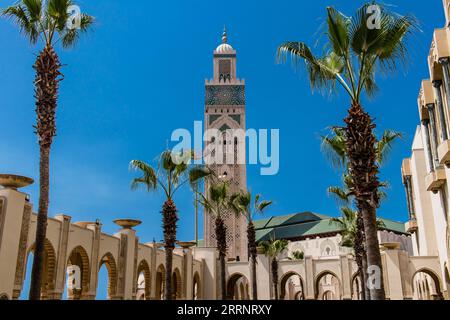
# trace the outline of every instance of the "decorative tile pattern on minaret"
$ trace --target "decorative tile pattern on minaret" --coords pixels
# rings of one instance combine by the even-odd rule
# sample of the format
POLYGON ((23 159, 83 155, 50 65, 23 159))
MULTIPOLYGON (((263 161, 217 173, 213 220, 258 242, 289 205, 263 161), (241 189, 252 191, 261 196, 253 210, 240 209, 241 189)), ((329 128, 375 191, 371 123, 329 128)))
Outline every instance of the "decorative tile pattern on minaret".
MULTIPOLYGON (((205 82, 205 129, 215 128, 220 130, 224 154, 226 158, 226 146, 234 145, 233 161, 226 161, 222 164, 215 164, 211 165, 219 178, 229 183, 231 192, 246 190, 246 164, 237 164, 238 149, 245 156, 245 139, 238 141, 234 136, 230 136, 228 129, 241 129, 245 131, 245 81, 236 78, 236 51, 227 42, 227 34, 225 29, 224 31, 221 44, 215 49, 213 58, 214 78, 205 82)), ((224 215, 227 231, 228 257, 243 261, 247 259, 246 219, 241 216, 237 216, 232 212, 226 212, 224 215)), ((204 231, 205 247, 216 247, 214 219, 205 212, 204 219, 204 231)), ((208 183, 204 188, 208 189, 208 183)))

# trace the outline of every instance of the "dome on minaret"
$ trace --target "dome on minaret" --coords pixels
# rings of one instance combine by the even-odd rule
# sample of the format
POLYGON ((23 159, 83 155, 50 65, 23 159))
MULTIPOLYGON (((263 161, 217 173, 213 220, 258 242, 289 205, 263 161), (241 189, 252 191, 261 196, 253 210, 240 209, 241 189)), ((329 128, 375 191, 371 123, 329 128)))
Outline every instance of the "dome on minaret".
POLYGON ((226 29, 225 27, 223 32, 222 39, 222 44, 221 44, 215 49, 216 53, 220 54, 233 53, 234 51, 233 47, 227 43, 227 34, 226 29))

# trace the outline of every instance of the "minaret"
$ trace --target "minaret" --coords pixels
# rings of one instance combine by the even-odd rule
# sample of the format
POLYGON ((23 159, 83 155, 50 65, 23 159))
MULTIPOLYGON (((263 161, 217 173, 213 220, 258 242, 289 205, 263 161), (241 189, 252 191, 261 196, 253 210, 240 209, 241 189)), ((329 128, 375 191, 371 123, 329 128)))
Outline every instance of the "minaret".
MULTIPOLYGON (((219 130, 219 147, 223 150, 225 162, 210 165, 219 179, 229 183, 231 193, 246 189, 246 165, 237 160, 240 153, 245 160, 245 138, 239 138, 233 135, 234 130, 241 129, 245 132, 245 82, 236 77, 236 52, 228 42, 227 32, 224 27, 221 44, 213 52, 213 79, 205 81, 205 129, 215 128, 219 130)), ((237 216, 232 212, 226 212, 224 215, 227 231, 228 257, 243 261, 247 259, 246 219, 241 216, 237 216)), ((204 232, 205 246, 210 247, 216 246, 215 239, 214 219, 205 212, 204 219, 204 232)), ((214 142, 214 137, 205 144, 214 142)), ((207 191, 208 184, 205 185, 207 191)))

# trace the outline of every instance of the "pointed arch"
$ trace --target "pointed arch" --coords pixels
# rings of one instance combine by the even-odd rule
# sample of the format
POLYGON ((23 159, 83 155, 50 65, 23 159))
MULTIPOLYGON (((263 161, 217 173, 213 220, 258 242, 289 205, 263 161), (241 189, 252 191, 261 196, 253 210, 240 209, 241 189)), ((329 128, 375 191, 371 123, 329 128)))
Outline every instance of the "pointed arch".
POLYGON ((165 280, 164 282, 165 276, 165 268, 163 264, 160 264, 157 269, 156 277, 155 292, 156 292, 155 297, 156 300, 163 300, 164 290, 165 280))
POLYGON ((193 278, 193 295, 192 293, 193 300, 201 300, 202 298, 202 286, 199 274, 198 272, 195 272, 193 278))
POLYGON ((301 300, 305 299, 304 298, 304 282, 302 278, 298 273, 293 271, 289 271, 284 274, 281 278, 280 283, 280 294, 279 299, 284 300, 286 293, 286 285, 289 279, 290 279, 295 276, 297 276, 299 280, 301 290, 295 293, 295 298, 297 301, 297 297, 301 300))
POLYGON ((69 288, 69 286, 67 287, 68 299, 74 300, 78 300, 83 298, 87 294, 89 290, 90 272, 90 267, 89 258, 85 249, 81 246, 76 246, 71 252, 67 261, 67 265, 66 269, 72 266, 78 266, 80 274, 75 276, 80 276, 80 287, 69 288))
POLYGON ((177 268, 175 268, 172 274, 172 289, 173 299, 175 300, 179 300, 183 298, 183 290, 181 274, 179 269, 177 268))
POLYGON ((99 266, 98 270, 100 271, 101 267, 105 265, 108 272, 108 299, 114 299, 116 298, 117 288, 117 265, 115 261, 114 256, 109 252, 105 254, 104 254, 102 258, 100 259, 99 266))
MULTIPOLYGON (((56 282, 56 252, 53 246, 50 241, 46 238, 44 243, 44 247, 43 280, 41 284, 41 300, 53 299, 55 298, 54 293, 56 282)), ((34 254, 35 246, 35 242, 29 249, 27 255, 28 260, 30 253, 34 254)), ((27 271, 25 269, 24 276, 27 271)), ((31 272, 31 270, 28 271, 31 272)))
POLYGON ((151 273, 150 268, 148 262, 144 259, 138 264, 137 273, 136 273, 138 278, 136 279, 138 286, 138 290, 143 290, 143 298, 146 300, 150 300, 151 284, 151 273), (139 282, 139 278, 142 273, 143 275, 144 282, 144 286, 145 287, 141 288, 139 282))

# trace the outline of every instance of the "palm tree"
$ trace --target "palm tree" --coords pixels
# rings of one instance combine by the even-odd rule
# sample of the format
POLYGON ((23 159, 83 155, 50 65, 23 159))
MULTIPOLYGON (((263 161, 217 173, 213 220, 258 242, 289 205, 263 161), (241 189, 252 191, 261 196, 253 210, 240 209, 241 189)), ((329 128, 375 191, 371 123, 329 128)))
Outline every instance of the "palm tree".
POLYGON ((252 205, 252 196, 250 192, 243 192, 245 191, 233 195, 231 201, 234 211, 238 214, 242 214, 246 218, 248 223, 247 226, 248 251, 251 264, 252 276, 252 284, 253 300, 257 300, 257 283, 256 274, 257 252, 256 234, 255 227, 253 223, 254 216, 257 214, 261 214, 266 208, 272 204, 272 201, 260 200, 261 195, 257 194, 252 205))
POLYGON ((49 171, 50 151, 53 139, 56 134, 56 113, 59 84, 63 77, 60 69, 62 65, 54 47, 60 41, 63 47, 73 47, 81 32, 86 32, 93 22, 93 17, 82 13, 76 17, 71 17, 70 8, 75 2, 68 0, 48 0, 44 6, 43 0, 21 0, 14 5, 2 10, 1 15, 13 20, 19 27, 21 32, 27 37, 31 44, 42 43, 44 47, 40 52, 33 67, 36 72, 34 84, 35 88, 37 123, 35 127, 40 149, 40 157, 39 202, 34 257, 32 271, 29 300, 40 300, 44 258, 44 243, 46 236, 46 231, 49 200, 49 171), (73 24, 74 20, 79 23, 73 27, 69 26, 73 24))
POLYGON ((164 296, 167 301, 173 299, 172 288, 172 266, 173 252, 176 241, 177 224, 178 218, 176 206, 173 200, 174 195, 179 188, 188 182, 193 183, 208 176, 210 174, 207 168, 200 166, 188 166, 192 156, 190 152, 185 152, 178 154, 173 154, 170 150, 166 150, 159 156, 158 167, 154 168, 150 165, 140 160, 131 160, 130 167, 141 172, 142 176, 133 179, 131 185, 132 191, 143 185, 148 191, 152 191, 160 187, 164 192, 166 199, 162 208, 162 214, 165 252, 165 285, 164 296))
POLYGON ((205 210, 205 213, 213 216, 215 220, 215 235, 217 247, 219 255, 219 267, 220 299, 224 300, 227 298, 226 285, 226 267, 225 265, 228 246, 226 238, 227 228, 224 221, 223 216, 228 210, 232 208, 231 199, 232 195, 230 193, 229 187, 227 182, 223 182, 219 183, 211 183, 207 191, 207 196, 200 192, 198 201, 202 204, 205 210))
POLYGON ((272 281, 274 292, 275 300, 279 300, 278 291, 278 281, 279 283, 278 274, 278 256, 286 250, 289 242, 284 239, 272 239, 268 241, 264 241, 260 242, 259 246, 263 253, 264 254, 271 259, 271 263, 272 281))
MULTIPOLYGON (((338 225, 341 230, 342 239, 340 243, 341 246, 346 247, 353 248, 355 258, 358 268, 358 272, 360 276, 362 285, 362 294, 361 299, 364 300, 371 298, 367 291, 365 270, 367 269, 367 263, 364 245, 364 233, 360 231, 362 227, 361 224, 362 220, 357 211, 353 210, 349 206, 341 207, 341 217, 337 218, 332 218, 330 222, 338 225)), ((385 225, 381 219, 377 219, 377 229, 381 229, 385 227, 385 225)))
POLYGON ((293 251, 290 257, 287 258, 290 260, 295 261, 299 261, 304 259, 304 253, 303 251, 295 250, 297 251, 293 251))
MULTIPOLYGON (((375 19, 375 23, 369 6, 374 6, 375 2, 362 5, 353 17, 348 17, 332 7, 327 8, 327 20, 328 51, 322 56, 316 56, 304 42, 286 42, 278 47, 278 61, 285 62, 289 53, 295 64, 299 59, 304 60, 312 89, 324 89, 332 93, 336 88, 337 82, 350 97, 350 106, 345 122, 345 143, 349 164, 349 172, 353 184, 351 188, 356 200, 356 206, 362 214, 365 233, 368 265, 375 267, 382 273, 381 257, 377 235, 376 220, 376 210, 379 204, 378 193, 379 182, 378 177, 378 167, 376 163, 376 139, 373 133, 375 125, 369 114, 363 109, 361 97, 364 91, 368 96, 373 95, 377 88, 375 81, 375 74, 377 70, 388 72, 394 72, 397 68, 397 62, 404 62, 407 56, 406 39, 412 32, 417 22, 410 16, 402 16, 388 11, 385 7, 378 5, 380 13, 375 19)), ((385 300, 383 281, 379 281, 380 287, 371 289, 371 297, 375 300, 385 300)))
MULTIPOLYGON (((333 127, 329 136, 322 136, 322 149, 329 158, 331 163, 336 167, 344 170, 343 179, 344 188, 337 186, 332 186, 328 188, 328 193, 333 196, 345 206, 341 208, 344 217, 352 217, 353 210, 349 207, 352 203, 354 198, 350 189, 352 184, 351 177, 348 173, 348 169, 349 164, 345 146, 346 138, 343 128, 333 127)), ((359 271, 363 288, 362 295, 363 300, 370 300, 370 294, 367 289, 366 281, 367 259, 365 244, 365 236, 363 220, 361 211, 356 213, 355 220, 345 218, 344 221, 348 221, 352 222, 351 227, 355 227, 354 232, 352 240, 352 244, 355 254, 355 258, 359 271)), ((391 130, 385 130, 375 146, 376 152, 377 165, 381 167, 389 154, 396 139, 402 138, 402 134, 391 130)), ((382 190, 378 188, 378 197, 380 200, 385 198, 387 194, 382 190)), ((386 187, 389 185, 385 182, 380 182, 380 187, 386 187)))

